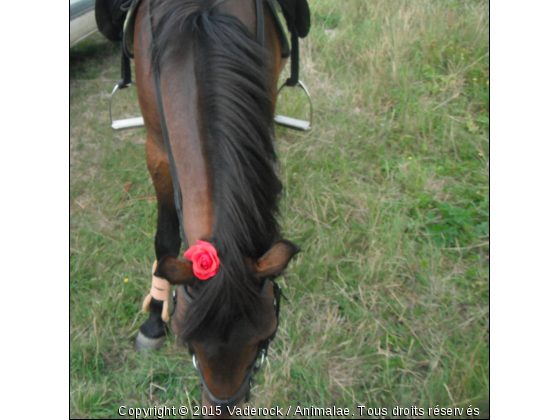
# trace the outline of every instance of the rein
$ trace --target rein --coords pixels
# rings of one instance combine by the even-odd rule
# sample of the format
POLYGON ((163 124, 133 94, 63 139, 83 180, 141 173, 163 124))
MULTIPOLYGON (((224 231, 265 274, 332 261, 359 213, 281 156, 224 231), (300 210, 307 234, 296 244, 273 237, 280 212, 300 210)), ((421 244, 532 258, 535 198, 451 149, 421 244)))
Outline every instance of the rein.
MULTIPOLYGON (((172 151, 164 112, 162 95, 161 92, 161 83, 159 71, 152 71, 153 75, 155 90, 156 101, 157 105, 166 152, 169 160, 170 170, 174 193, 174 198, 177 215, 180 223, 180 233, 186 248, 188 248, 188 240, 185 232, 183 218, 183 206, 182 195, 175 162, 172 151)), ((147 10, 149 26, 148 36, 150 45, 153 45, 153 30, 151 8, 151 2, 148 2, 147 10)))
MULTIPOLYGON (((218 398, 213 394, 209 388, 200 368, 195 352, 189 348, 193 358, 193 365, 199 376, 211 405, 223 407, 234 405, 244 399, 248 401, 250 397, 250 391, 254 375, 262 366, 267 356, 270 343, 275 337, 279 322, 280 302, 283 295, 281 288, 275 281, 266 278, 261 289, 261 294, 267 289, 269 280, 273 282, 277 324, 275 330, 270 336, 259 343, 257 353, 241 385, 232 397, 224 399, 218 398)), ((182 196, 178 177, 176 164, 173 156, 164 112, 159 71, 153 71, 153 75, 156 100, 166 152, 168 156, 174 193, 175 205, 180 224, 181 235, 186 248, 188 248, 188 241, 185 232, 183 219, 182 196)), ((256 28, 257 40, 261 46, 264 46, 264 19, 263 0, 254 0, 256 9, 256 28)), ((153 42, 153 27, 151 9, 149 1, 147 9, 149 28, 148 34, 150 46, 153 42)), ((188 292, 185 285, 179 286, 183 295, 188 302, 192 302, 194 298, 188 292)), ((176 301, 176 290, 172 299, 176 301)))

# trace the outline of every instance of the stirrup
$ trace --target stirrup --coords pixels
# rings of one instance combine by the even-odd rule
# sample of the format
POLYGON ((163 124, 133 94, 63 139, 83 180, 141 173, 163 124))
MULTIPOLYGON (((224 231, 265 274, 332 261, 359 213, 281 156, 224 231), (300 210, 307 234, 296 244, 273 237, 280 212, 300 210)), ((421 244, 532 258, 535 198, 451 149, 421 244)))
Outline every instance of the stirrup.
MULTIPOLYGON (((277 124, 284 127, 294 129, 300 131, 308 131, 312 128, 313 106, 310 93, 302 81, 298 79, 298 83, 294 87, 300 87, 306 93, 310 107, 309 121, 302 120, 286 116, 280 115, 276 115, 274 119, 277 124)), ((277 96, 278 96, 284 87, 288 85, 286 81, 278 91, 277 96)))
POLYGON ((116 84, 111 94, 110 104, 109 109, 111 123, 111 127, 115 130, 120 130, 138 128, 144 127, 144 122, 143 117, 129 118, 127 119, 113 120, 112 110, 113 100, 115 94, 119 89, 119 84, 116 84))

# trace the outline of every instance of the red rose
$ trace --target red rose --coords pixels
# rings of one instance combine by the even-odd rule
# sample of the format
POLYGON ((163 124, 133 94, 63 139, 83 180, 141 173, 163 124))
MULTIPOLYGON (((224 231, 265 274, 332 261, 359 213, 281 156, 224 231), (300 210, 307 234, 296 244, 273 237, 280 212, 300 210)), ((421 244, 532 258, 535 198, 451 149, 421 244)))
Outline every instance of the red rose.
POLYGON ((192 262, 193 272, 195 276, 201 280, 206 280, 216 275, 220 265, 220 261, 216 250, 212 244, 208 242, 197 240, 197 244, 190 247, 184 254, 185 258, 192 262))

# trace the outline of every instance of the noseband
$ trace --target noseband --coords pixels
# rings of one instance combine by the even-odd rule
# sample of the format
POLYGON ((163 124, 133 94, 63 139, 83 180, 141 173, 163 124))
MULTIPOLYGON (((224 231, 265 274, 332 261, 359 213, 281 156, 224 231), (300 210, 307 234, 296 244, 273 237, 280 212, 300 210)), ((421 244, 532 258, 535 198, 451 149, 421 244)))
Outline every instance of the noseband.
MULTIPOLYGON (((226 399, 222 399, 215 396, 210 389, 203 375, 195 353, 193 349, 189 347, 189 352, 192 356, 193 365, 201 380, 203 388, 207 395, 210 403, 214 406, 226 407, 234 405, 241 401, 248 402, 250 398, 250 393, 254 374, 260 370, 268 354, 268 347, 275 337, 278 328, 279 322, 280 305, 283 294, 280 286, 273 280, 266 278, 261 289, 261 294, 265 292, 268 286, 270 280, 273 284, 273 290, 275 302, 275 308, 277 324, 273 333, 266 339, 260 341, 257 353, 242 383, 234 395, 226 399)), ((179 287, 185 299, 190 303, 194 302, 194 297, 188 293, 185 284, 179 287)))

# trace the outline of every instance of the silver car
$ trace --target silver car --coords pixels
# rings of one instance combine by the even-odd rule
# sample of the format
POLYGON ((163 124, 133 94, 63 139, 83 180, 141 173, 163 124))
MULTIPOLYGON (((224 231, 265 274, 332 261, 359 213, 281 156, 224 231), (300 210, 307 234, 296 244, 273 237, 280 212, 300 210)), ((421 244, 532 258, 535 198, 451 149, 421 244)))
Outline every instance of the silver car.
POLYGON ((75 45, 90 35, 98 31, 95 16, 95 0, 70 0, 70 47, 75 45))

